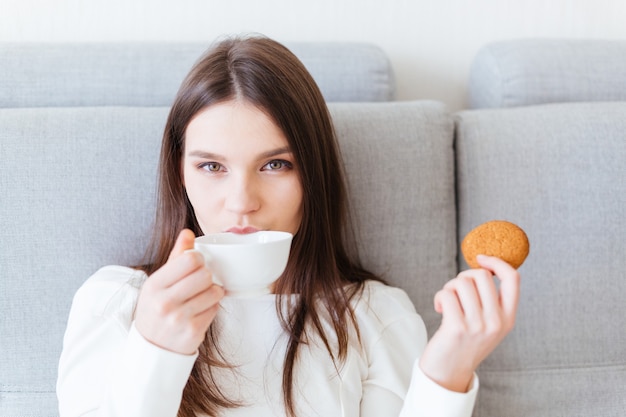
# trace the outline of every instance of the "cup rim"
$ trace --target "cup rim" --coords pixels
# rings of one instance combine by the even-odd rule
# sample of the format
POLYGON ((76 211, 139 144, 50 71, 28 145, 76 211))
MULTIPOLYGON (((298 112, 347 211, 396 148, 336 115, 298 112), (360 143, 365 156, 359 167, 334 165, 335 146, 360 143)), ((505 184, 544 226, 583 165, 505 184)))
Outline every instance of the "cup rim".
POLYGON ((230 245, 235 244, 239 246, 248 246, 272 243, 276 243, 292 239, 294 235, 289 232, 268 230, 263 230, 252 233, 246 234, 238 234, 230 232, 209 233, 195 238, 196 243, 208 245, 230 245), (257 236, 261 234, 268 237, 268 241, 258 241, 260 240, 246 241, 253 235, 257 236), (211 241, 211 239, 215 239, 217 237, 222 238, 227 237, 227 240, 222 242, 211 241))

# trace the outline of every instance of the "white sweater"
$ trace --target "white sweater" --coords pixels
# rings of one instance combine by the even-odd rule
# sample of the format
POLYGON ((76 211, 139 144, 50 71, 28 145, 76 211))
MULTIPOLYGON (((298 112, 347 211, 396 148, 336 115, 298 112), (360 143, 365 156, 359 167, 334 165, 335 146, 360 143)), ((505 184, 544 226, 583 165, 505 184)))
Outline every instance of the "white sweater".
MULTIPOLYGON (((134 327, 133 312, 139 291, 136 284, 146 275, 126 267, 110 266, 97 271, 76 293, 70 314, 59 365, 57 389, 61 417, 95 416, 110 417, 176 417, 183 391, 197 356, 181 355, 161 349, 145 340, 134 327)), ((425 376, 416 364, 427 340, 425 326, 404 291, 375 282, 368 282, 363 293, 353 304, 361 335, 361 344, 351 336, 347 360, 338 372, 323 345, 314 339, 301 349, 297 364, 295 397, 298 417, 346 417, 471 416, 478 387, 476 376, 468 393, 456 393, 445 390, 425 376)), ((286 337, 278 319, 274 294, 247 299, 224 297, 216 322, 220 327, 220 345, 235 370, 218 370, 220 386, 231 398, 243 401, 245 406, 222 411, 224 417, 269 417, 285 415, 282 399, 282 372, 286 337)))

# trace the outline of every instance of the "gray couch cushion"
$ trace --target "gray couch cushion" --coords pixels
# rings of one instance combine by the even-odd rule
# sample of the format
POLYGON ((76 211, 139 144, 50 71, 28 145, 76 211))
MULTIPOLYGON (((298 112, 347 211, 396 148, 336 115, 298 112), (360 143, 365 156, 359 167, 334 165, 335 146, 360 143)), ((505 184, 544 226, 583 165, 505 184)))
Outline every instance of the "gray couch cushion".
MULTIPOLYGON (((209 43, 133 43, 115 44, 88 43, 79 44, 0 44, 0 107, 95 106, 169 106, 182 80, 193 64, 208 47, 209 43)), ((394 76, 388 59, 383 51, 376 46, 364 43, 295 43, 286 44, 304 63, 317 81, 327 101, 390 101, 394 95, 394 76)))
MULTIPOLYGON (((86 108, 0 109, 0 185, 3 195, 0 205, 0 228, 4 231, 0 255, 0 376, 0 416, 56 416, 55 380, 65 323, 73 294, 88 276, 105 264, 136 264, 141 258, 153 216, 156 163, 168 108, 86 108)), ((366 266, 384 274, 393 283, 407 289, 431 330, 438 320, 432 308, 432 298, 436 289, 455 273, 455 222, 452 139, 453 121, 442 105, 428 102, 400 103, 334 104, 331 108, 342 148, 350 185, 350 194, 360 237, 358 244, 366 266)))
POLYGON ((470 108, 481 108, 509 107, 561 102, 606 101, 626 101, 626 41, 588 40, 528 39, 492 43, 482 48, 474 59, 470 73, 469 90, 470 108))
POLYGON ((366 267, 382 275, 392 284, 406 290, 424 320, 431 335, 441 319, 433 310, 433 296, 445 282, 456 275, 456 223, 453 139, 454 121, 441 103, 424 101, 377 104, 332 104, 336 128, 343 152, 351 194, 350 198, 357 231, 361 258, 366 267))
POLYGON ((521 268, 522 289, 518 321, 514 331, 480 368, 481 388, 475 414, 480 417, 545 415, 558 416, 621 416, 626 408, 624 385, 626 378, 626 335, 624 331, 624 297, 626 285, 623 275, 626 256, 626 215, 626 103, 571 103, 507 109, 460 112, 457 128, 457 140, 459 233, 462 237, 474 226, 491 219, 506 219, 518 224, 528 232, 531 248, 529 257, 521 268))
POLYGON ((134 263, 140 260, 151 220, 156 160, 167 109, 85 108, 81 109, 52 108, 48 109, 0 109, 0 185, 3 195, 0 205, 0 228, 4 231, 0 253, 0 349, 0 416, 57 416, 55 388, 58 360, 71 299, 78 286, 101 265, 112 263, 134 263))

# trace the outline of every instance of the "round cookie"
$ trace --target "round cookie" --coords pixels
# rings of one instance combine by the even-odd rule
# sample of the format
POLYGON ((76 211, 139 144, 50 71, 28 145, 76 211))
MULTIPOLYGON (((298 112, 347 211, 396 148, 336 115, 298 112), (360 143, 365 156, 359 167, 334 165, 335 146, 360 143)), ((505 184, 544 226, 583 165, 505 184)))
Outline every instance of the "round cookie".
POLYGON ((468 265, 472 268, 480 268, 475 257, 479 254, 498 257, 509 263, 512 267, 516 269, 520 267, 526 258, 529 252, 529 242, 526 233, 518 226, 510 222, 499 220, 494 220, 482 224, 473 229, 466 235, 461 244, 461 250, 468 265))

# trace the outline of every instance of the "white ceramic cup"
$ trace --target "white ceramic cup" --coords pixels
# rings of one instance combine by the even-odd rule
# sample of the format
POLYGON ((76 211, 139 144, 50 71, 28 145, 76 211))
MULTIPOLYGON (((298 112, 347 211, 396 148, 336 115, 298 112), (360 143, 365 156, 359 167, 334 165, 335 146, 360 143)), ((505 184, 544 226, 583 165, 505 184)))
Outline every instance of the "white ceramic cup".
POLYGON ((289 256, 293 235, 287 232, 273 231, 260 231, 255 233, 245 234, 223 233, 209 234, 196 238, 194 248, 204 256, 207 267, 212 271, 214 283, 224 286, 227 296, 242 297, 250 297, 270 293, 272 284, 278 279, 285 269, 289 256))

